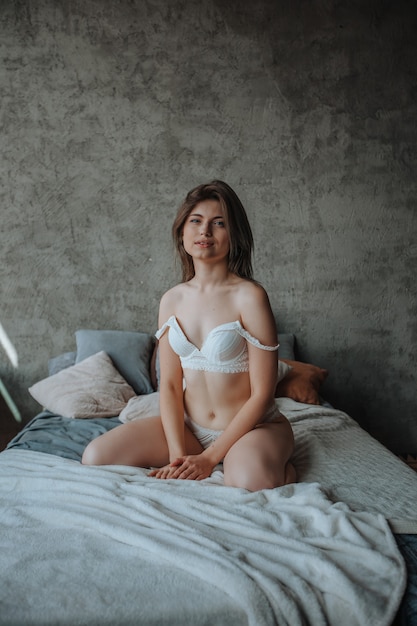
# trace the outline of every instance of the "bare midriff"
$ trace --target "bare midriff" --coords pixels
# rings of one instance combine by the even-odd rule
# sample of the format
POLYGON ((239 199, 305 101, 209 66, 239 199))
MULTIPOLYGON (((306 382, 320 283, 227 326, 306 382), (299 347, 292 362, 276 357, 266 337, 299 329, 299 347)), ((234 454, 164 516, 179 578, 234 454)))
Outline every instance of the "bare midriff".
POLYGON ((250 396, 250 388, 249 373, 245 372, 229 374, 196 370, 184 369, 184 375, 186 386, 184 393, 184 404, 185 410, 191 419, 203 427, 218 430, 224 430, 250 396))

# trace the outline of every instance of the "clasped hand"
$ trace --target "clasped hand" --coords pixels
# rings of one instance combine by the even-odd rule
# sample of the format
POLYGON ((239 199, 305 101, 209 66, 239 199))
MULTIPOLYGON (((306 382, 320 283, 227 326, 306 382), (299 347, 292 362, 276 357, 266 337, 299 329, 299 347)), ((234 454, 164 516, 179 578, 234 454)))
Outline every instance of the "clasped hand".
POLYGON ((205 457, 201 454, 197 455, 189 455, 177 458, 169 464, 161 468, 152 470, 147 476, 163 479, 176 479, 197 480, 201 480, 210 476, 214 467, 214 465, 205 457))

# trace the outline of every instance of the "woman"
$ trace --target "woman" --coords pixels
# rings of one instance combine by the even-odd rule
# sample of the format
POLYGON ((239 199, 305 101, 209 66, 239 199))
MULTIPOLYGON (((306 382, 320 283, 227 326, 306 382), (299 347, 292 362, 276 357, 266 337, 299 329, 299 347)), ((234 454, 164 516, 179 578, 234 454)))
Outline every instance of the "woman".
POLYGON ((267 294, 261 286, 252 279, 251 257, 253 245, 252 234, 244 208, 234 191, 224 182, 214 181, 191 190, 179 210, 173 226, 173 236, 183 265, 183 282, 166 292, 160 302, 159 319, 160 397, 161 415, 124 424, 92 441, 85 450, 82 462, 88 464, 119 464, 158 468, 151 471, 149 475, 161 479, 185 479, 200 480, 209 476, 218 463, 223 462, 224 484, 254 490, 278 487, 296 480, 295 471, 290 459, 295 444, 289 421, 275 408, 274 395, 277 379, 277 332, 267 294))

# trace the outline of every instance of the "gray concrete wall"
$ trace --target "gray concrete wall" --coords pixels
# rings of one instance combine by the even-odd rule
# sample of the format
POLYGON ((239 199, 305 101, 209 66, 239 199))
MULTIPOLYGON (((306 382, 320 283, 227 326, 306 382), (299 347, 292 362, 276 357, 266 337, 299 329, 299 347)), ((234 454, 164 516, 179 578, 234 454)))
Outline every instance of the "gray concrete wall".
POLYGON ((296 333, 300 358, 330 369, 324 390, 328 398, 396 452, 417 451, 416 386, 417 299, 416 294, 417 238, 416 199, 417 74, 415 1, 396 1, 184 0, 2 0, 0 5, 1 175, 0 320, 19 351, 20 365, 17 372, 1 356, 0 371, 27 419, 38 410, 26 388, 47 373, 47 358, 75 348, 74 331, 80 327, 155 330, 159 297, 177 280, 170 237, 171 220, 187 189, 218 176, 231 184, 246 204, 256 237, 256 275, 269 292, 280 330, 296 333))

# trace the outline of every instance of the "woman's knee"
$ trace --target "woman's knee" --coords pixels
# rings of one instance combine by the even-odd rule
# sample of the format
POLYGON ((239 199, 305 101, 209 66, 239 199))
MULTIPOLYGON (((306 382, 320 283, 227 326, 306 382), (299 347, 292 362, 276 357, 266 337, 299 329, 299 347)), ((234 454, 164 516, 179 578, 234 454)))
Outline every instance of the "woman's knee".
POLYGON ((82 456, 81 463, 85 465, 102 465, 106 463, 103 461, 103 457, 101 447, 96 440, 92 440, 85 448, 82 456))
POLYGON ((271 489, 280 486, 284 483, 284 472, 278 472, 276 465, 274 468, 267 463, 262 463, 262 459, 252 459, 226 458, 224 461, 224 484, 226 485, 245 489, 249 491, 256 491, 264 489, 271 489))
POLYGON ((245 489, 249 491, 256 491, 266 489, 272 489, 283 486, 287 484, 296 482, 296 476, 294 468, 290 463, 291 468, 283 467, 281 471, 276 468, 272 469, 249 467, 233 467, 224 470, 224 485, 231 486, 245 489))
POLYGON ((86 465, 111 465, 116 464, 141 467, 162 466, 168 462, 168 450, 160 418, 149 418, 123 424, 101 435, 89 443, 85 449, 82 458, 82 463, 86 465))
POLYGON ((277 482, 274 477, 268 477, 256 475, 241 474, 237 475, 227 475, 225 472, 224 483, 225 485, 244 489, 253 492, 265 489, 272 489, 280 485, 277 482))
POLYGON ((288 455, 282 455, 278 456, 267 449, 253 448, 248 448, 244 445, 235 445, 226 455, 223 466, 224 472, 224 484, 230 486, 238 487, 246 489, 250 491, 256 491, 264 489, 271 489, 291 483, 296 482, 296 475, 294 467, 288 459, 288 455))
POLYGON ((288 472, 287 462, 292 450, 291 442, 281 435, 282 425, 273 426, 268 424, 252 430, 234 444, 227 454, 224 460, 224 481, 226 485, 244 488, 250 491, 254 491, 279 487, 294 481, 288 479, 294 476, 288 472))

